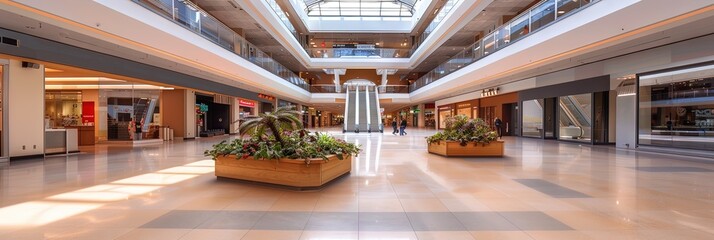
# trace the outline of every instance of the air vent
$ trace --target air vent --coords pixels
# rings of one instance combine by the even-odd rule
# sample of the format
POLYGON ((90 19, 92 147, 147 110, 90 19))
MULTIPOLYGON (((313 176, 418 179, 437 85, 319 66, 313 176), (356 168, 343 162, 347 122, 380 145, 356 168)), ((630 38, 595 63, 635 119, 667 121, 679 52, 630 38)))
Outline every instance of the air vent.
POLYGON ((1 42, 4 44, 15 46, 19 46, 19 43, 17 39, 6 37, 1 37, 1 42))

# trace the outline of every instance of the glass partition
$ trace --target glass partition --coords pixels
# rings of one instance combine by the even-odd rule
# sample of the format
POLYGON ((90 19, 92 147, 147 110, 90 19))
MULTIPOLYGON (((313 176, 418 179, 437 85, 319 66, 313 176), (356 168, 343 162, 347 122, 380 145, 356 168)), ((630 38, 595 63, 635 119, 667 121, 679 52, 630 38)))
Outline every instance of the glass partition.
POLYGON ((523 101, 522 104, 523 113, 522 120, 522 136, 529 137, 534 137, 541 138, 543 135, 543 118, 544 114, 543 110, 544 100, 542 99, 533 100, 523 101))
POLYGON ((564 140, 573 140, 577 141, 590 142, 592 138, 592 112, 593 108, 592 103, 592 94, 588 93, 589 94, 584 94, 564 96, 559 97, 558 101, 559 111, 559 126, 559 139, 564 140))
POLYGON ((638 144, 643 145, 709 150, 714 149, 714 76, 696 77, 675 77, 661 78, 640 79, 639 86, 639 125, 638 144))
MULTIPOLYGON (((448 60, 429 72, 425 74, 410 85, 410 92, 414 91, 435 81, 455 71, 511 44, 533 32, 551 23, 571 15, 566 13, 574 12, 596 1, 586 1, 558 0, 558 4, 563 8, 556 11, 556 4, 555 0, 544 0, 530 9, 515 17, 510 21, 502 25, 479 41, 466 48, 460 53, 455 55, 453 58, 461 58, 465 61, 459 61, 459 67, 455 68, 449 66, 453 63, 452 59, 448 60)), ((422 35, 417 41, 422 41, 422 35)), ((415 44, 414 50, 419 45, 415 44)), ((429 34, 425 31, 424 36, 429 34)))
POLYGON ((66 91, 59 91, 47 90, 45 93, 45 128, 61 128, 73 126, 81 126, 82 122, 81 118, 82 114, 82 95, 81 91, 74 91, 70 90, 66 91))
POLYGON ((141 84, 136 84, 120 81, 115 82, 100 82, 99 89, 99 111, 97 123, 100 140, 119 141, 126 141, 152 139, 158 139, 160 128, 160 106, 159 97, 161 91, 171 91, 169 90, 160 90, 160 87, 141 84))

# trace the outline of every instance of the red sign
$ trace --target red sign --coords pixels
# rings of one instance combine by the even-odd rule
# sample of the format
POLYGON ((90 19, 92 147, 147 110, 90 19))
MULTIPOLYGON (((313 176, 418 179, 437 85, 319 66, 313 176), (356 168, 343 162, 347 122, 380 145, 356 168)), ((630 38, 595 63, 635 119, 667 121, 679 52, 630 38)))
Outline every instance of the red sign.
POLYGON ((255 102, 248 101, 239 99, 238 101, 239 105, 239 106, 250 107, 255 107, 255 102))
POLYGON ((93 101, 84 101, 86 102, 82 102, 82 123, 90 123, 94 124, 95 122, 95 106, 93 101))

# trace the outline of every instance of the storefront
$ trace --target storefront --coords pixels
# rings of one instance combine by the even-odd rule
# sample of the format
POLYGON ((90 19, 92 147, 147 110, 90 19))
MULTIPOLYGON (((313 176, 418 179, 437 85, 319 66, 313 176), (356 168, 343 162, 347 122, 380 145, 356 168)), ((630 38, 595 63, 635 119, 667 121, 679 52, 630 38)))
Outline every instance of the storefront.
POLYGON ((443 106, 438 106, 438 117, 437 115, 438 127, 439 129, 443 129, 446 127, 445 120, 450 117, 454 116, 454 112, 453 105, 445 105, 443 106))
POLYGON ((639 75, 638 94, 639 117, 638 124, 638 144, 645 146, 706 150, 710 151, 714 149, 714 64, 661 71, 639 75))
MULTIPOLYGON (((500 119, 502 123, 501 135, 506 136, 518 136, 520 132, 519 131, 518 110, 519 112, 518 99, 519 94, 514 92, 515 93, 509 93, 487 97, 478 99, 478 108, 474 107, 474 116, 477 116, 482 119, 491 126, 491 128, 495 129, 495 122, 496 118, 500 119)), ((497 94, 497 88, 489 90, 494 94, 497 94)), ((488 91, 484 91, 483 94, 488 91)))
POLYGON ((429 104, 425 104, 424 107, 424 126, 428 128, 432 128, 432 129, 436 127, 435 104, 431 103, 429 104))
POLYGON ((81 70, 46 68, 44 103, 44 128, 49 130, 66 129, 77 129, 79 146, 93 145, 99 141, 123 141, 159 139, 160 135, 160 97, 162 91, 171 89, 145 84, 137 84, 123 80, 103 77, 66 77, 62 75, 77 74, 81 70))
POLYGON ((582 142, 593 144, 601 144, 608 143, 608 125, 610 76, 602 76, 593 78, 575 81, 522 91, 519 95, 522 108, 521 124, 522 128, 521 136, 582 142))
POLYGON ((238 104, 239 108, 239 119, 243 120, 244 119, 249 116, 251 116, 256 115, 257 111, 256 110, 256 102, 254 101, 245 99, 237 98, 236 100, 238 104))
POLYGON ((230 127, 231 121, 230 112, 230 103, 234 98, 217 94, 213 95, 196 94, 196 120, 197 132, 200 137, 208 137, 230 133, 230 127))

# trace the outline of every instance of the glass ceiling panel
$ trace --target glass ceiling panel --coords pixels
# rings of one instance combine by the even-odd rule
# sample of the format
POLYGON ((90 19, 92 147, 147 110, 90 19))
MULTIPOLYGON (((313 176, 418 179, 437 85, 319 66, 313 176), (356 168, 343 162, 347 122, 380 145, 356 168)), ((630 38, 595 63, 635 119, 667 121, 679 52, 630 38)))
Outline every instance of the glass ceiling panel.
POLYGON ((415 3, 422 0, 304 0, 307 7, 306 11, 309 16, 370 16, 379 17, 384 16, 409 17, 413 16, 415 3))

